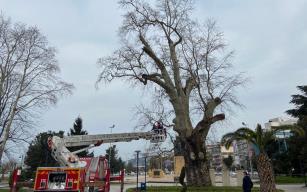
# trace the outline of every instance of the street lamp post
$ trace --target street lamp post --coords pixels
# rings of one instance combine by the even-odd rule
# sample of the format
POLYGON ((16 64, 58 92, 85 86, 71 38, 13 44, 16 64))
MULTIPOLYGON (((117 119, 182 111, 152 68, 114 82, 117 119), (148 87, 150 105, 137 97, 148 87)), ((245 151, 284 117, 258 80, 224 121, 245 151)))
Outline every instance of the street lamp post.
POLYGON ((22 168, 24 163, 24 155, 22 155, 18 157, 21 159, 20 165, 22 170, 22 168))
POLYGON ((147 156, 144 157, 145 163, 145 167, 144 165, 145 171, 145 191, 146 189, 146 182, 148 181, 146 181, 147 167, 146 162, 147 164, 146 160, 147 156))
MULTIPOLYGON (((110 172, 111 170, 111 161, 112 147, 112 143, 110 143, 109 153, 109 157, 108 161, 110 172)), ((116 126, 114 124, 108 128, 110 128, 110 134, 112 134, 112 129, 116 126)))
POLYGON ((147 179, 146 181, 147 177, 146 179, 147 171, 147 160, 146 162, 148 154, 146 153, 142 154, 144 155, 145 167, 144 165, 145 171, 145 184, 144 188, 145 186, 145 190, 146 192, 147 179))
POLYGON ((138 162, 139 164, 138 160, 139 162, 139 156, 140 150, 137 150, 135 151, 137 155, 137 178, 136 189, 138 192, 138 175, 139 167, 138 162))

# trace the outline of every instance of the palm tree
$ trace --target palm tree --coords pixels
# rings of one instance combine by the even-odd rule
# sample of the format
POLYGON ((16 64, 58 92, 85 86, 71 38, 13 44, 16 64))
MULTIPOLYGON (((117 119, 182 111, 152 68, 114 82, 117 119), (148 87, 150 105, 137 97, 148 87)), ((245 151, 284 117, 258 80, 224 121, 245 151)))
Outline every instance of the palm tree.
POLYGON ((271 165, 271 160, 267 154, 265 150, 266 145, 268 145, 270 141, 276 139, 276 133, 283 130, 290 130, 299 134, 300 135, 304 135, 304 130, 300 127, 296 125, 288 125, 273 127, 269 130, 263 130, 259 124, 258 124, 255 131, 245 127, 239 129, 233 132, 226 134, 222 137, 221 143, 227 148, 231 146, 233 141, 245 140, 251 144, 255 147, 255 151, 257 168, 260 180, 260 192, 275 192, 276 190, 275 181, 272 164, 271 165))

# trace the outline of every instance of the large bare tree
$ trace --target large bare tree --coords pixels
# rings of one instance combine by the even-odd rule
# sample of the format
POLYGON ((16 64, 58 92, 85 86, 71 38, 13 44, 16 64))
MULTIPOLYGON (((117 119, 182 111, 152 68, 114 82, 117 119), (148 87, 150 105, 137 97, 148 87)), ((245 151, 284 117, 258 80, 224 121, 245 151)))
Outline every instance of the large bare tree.
POLYGON ((225 114, 221 112, 221 106, 229 107, 233 104, 239 104, 234 94, 235 90, 245 81, 243 75, 234 71, 231 64, 232 51, 227 51, 227 47, 223 37, 223 33, 219 31, 214 21, 208 20, 204 24, 200 24, 191 18, 193 4, 191 0, 158 0, 155 5, 139 0, 123 0, 119 3, 126 11, 123 23, 120 29, 121 47, 110 56, 101 58, 98 62, 102 69, 97 81, 109 82, 119 78, 132 83, 152 87, 152 94, 170 106, 170 113, 173 117, 172 125, 175 132, 177 132, 184 149, 185 164, 188 185, 207 186, 211 185, 208 163, 206 157, 205 140, 212 124, 225 118, 225 114))
POLYGON ((58 76, 59 68, 55 56, 55 49, 49 46, 45 36, 42 35, 36 27, 28 27, 23 24, 12 24, 9 20, 0 15, 0 160, 1 160, 6 144, 9 139, 16 141, 24 138, 25 134, 35 123, 35 119, 40 112, 51 104, 55 104, 60 96, 64 94, 71 93, 73 86, 65 82, 58 76))

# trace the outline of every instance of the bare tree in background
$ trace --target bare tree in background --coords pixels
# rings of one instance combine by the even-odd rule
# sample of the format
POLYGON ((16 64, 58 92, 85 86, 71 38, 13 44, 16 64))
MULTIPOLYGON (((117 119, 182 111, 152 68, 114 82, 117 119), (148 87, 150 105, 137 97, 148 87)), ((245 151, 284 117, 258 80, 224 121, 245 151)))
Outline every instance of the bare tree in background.
POLYGON ((4 180, 4 175, 8 173, 13 171, 16 167, 18 164, 17 160, 11 157, 9 153, 10 152, 5 151, 4 153, 5 153, 7 158, 4 161, 1 165, 1 180, 4 180))
POLYGON ((51 104, 55 104, 60 96, 71 93, 73 86, 61 80, 58 75, 59 71, 59 67, 55 58, 55 49, 49 46, 47 40, 39 31, 36 27, 28 27, 23 24, 12 24, 9 20, 0 15, 0 162, 6 145, 8 140, 16 141, 25 140, 30 129, 35 123, 35 119, 41 111, 51 104))
POLYGON ((157 101, 162 100, 170 106, 164 108, 169 110, 164 114, 171 114, 173 118, 172 123, 173 128, 178 134, 184 150, 186 173, 188 185, 199 186, 211 186, 208 163, 206 157, 205 140, 212 124, 218 121, 224 120, 225 116, 221 108, 239 104, 234 94, 237 87, 241 86, 245 80, 241 73, 237 73, 232 69, 231 60, 233 53, 227 51, 225 42, 223 38, 223 33, 218 30, 215 22, 211 20, 202 25, 191 19, 193 4, 191 0, 159 0, 153 5, 140 0, 121 0, 120 5, 127 11, 124 17, 124 22, 120 29, 121 47, 110 56, 99 59, 102 70, 98 78, 98 82, 103 81, 107 83, 119 78, 131 83, 143 85, 152 88, 151 92, 157 101))

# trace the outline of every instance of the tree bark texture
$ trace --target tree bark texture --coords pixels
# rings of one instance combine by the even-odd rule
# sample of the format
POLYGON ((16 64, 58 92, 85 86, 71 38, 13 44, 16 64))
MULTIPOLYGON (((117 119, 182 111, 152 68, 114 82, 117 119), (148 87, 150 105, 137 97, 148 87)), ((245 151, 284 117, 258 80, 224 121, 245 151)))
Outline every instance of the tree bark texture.
MULTIPOLYGON (((185 165, 187 184, 189 186, 211 186, 211 181, 209 171, 209 164, 206 157, 206 150, 203 146, 203 143, 197 141, 203 141, 203 140, 197 140, 193 139, 191 140, 186 140, 182 142, 184 151, 183 152, 185 161, 185 165)), ((200 138, 200 136, 196 136, 198 137, 200 138)))
POLYGON ((278 190, 276 190, 274 174, 272 165, 270 160, 266 153, 260 153, 257 157, 257 169, 259 174, 260 182, 260 191, 263 192, 275 192, 278 190))

